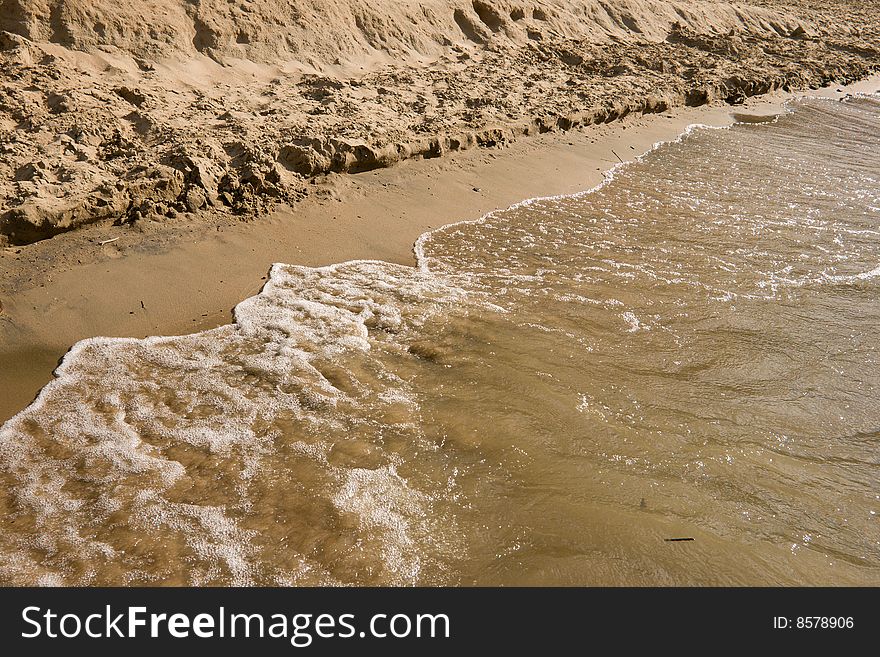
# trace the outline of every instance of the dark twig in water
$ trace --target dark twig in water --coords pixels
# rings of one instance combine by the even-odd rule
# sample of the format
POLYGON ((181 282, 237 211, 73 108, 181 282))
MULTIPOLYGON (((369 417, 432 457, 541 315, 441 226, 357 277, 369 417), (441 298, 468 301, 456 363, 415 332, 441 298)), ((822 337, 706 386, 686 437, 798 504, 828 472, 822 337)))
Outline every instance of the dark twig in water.
POLYGON ((663 540, 666 542, 681 542, 692 541, 696 540, 692 537, 680 537, 676 538, 667 538, 663 540))

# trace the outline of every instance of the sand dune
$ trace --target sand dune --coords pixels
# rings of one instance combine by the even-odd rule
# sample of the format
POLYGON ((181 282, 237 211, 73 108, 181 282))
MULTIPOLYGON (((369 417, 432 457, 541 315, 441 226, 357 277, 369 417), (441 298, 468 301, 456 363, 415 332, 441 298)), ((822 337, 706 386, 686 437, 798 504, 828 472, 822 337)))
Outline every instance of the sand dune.
POLYGON ((760 2, 761 6, 715 2, 644 0, 549 0, 538 2, 433 0, 429 2, 255 0, 247 2, 159 0, 122 4, 105 0, 1 0, 0 11, 0 211, 0 244, 23 246, 88 224, 109 222, 145 230, 219 214, 251 218, 278 203, 294 203, 316 189, 309 181, 322 174, 357 172, 475 147, 498 147, 527 135, 611 121, 632 112, 661 112, 672 106, 725 101, 732 104, 769 90, 806 88, 861 78, 880 65, 880 49, 875 8, 847 2, 760 2))
POLYGON ((150 0, 125 5, 109 0, 6 0, 0 27, 35 41, 49 41, 81 50, 110 45, 140 57, 204 54, 221 62, 234 57, 258 62, 295 61, 320 67, 339 59, 356 61, 372 55, 397 63, 406 58, 443 55, 454 44, 520 43, 548 37, 604 41, 636 35, 656 42, 665 39, 671 22, 679 21, 693 30, 713 32, 739 29, 787 36, 803 22, 789 12, 755 8, 743 10, 721 2, 670 2, 662 0, 615 0, 512 2, 505 0, 444 0, 414 1, 314 0, 307 2, 284 0, 249 0, 245 2, 214 0, 150 0))

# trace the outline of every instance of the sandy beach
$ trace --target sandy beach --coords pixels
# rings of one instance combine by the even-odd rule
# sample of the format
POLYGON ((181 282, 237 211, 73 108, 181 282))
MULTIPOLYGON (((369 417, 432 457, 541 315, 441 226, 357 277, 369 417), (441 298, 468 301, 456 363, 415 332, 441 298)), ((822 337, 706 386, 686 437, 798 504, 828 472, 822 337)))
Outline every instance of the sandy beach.
MULTIPOLYGON (((640 116, 569 132, 541 135, 500 149, 467 151, 436 160, 416 160, 391 168, 351 175, 331 174, 316 182, 322 193, 251 222, 220 222, 205 235, 191 230, 153 235, 122 233, 112 227, 92 227, 24 247, 5 249, 1 263, 19 275, 41 276, 39 285, 25 286, 4 297, 0 325, 0 386, 5 392, 0 403, 0 419, 5 420, 26 406, 49 380, 56 365, 73 343, 92 336, 131 337, 184 334, 232 322, 232 307, 259 291, 273 262, 319 266, 356 259, 375 259, 414 265, 413 244, 422 232, 452 222, 474 219, 527 198, 575 193, 594 187, 615 164, 642 154, 658 142, 674 139, 692 124, 728 126, 738 114, 766 117, 782 111, 784 102, 800 94, 779 92, 751 99, 734 109, 722 103, 695 108, 674 108, 664 114, 640 116)), ((880 89, 880 75, 859 82, 810 92, 811 96, 840 97, 853 93, 872 93, 880 89)))
POLYGON ((412 264, 412 242, 427 228, 474 217, 529 197, 572 193, 595 186, 607 169, 679 134, 690 123, 725 125, 736 112, 773 113, 784 99, 810 89, 840 95, 856 89, 876 90, 876 82, 846 87, 878 67, 873 8, 851 2, 754 2, 743 6, 701 2, 540 3, 530 6, 504 2, 365 3, 320 1, 306 11, 291 3, 263 0, 230 12, 168 1, 160 12, 73 1, 18 3, 0 18, 0 60, 7 80, 0 109, 0 304, 0 419, 6 419, 32 399, 71 344, 90 336, 139 336, 183 333, 228 322, 232 306, 259 290, 272 261, 317 265, 364 257, 412 264))
POLYGON ((104 0, 15 0, 0 5, 0 581, 26 586, 701 586, 870 585, 878 581, 876 465, 878 369, 880 34, 880 8, 857 0, 309 0, 161 0, 125 5, 104 0))

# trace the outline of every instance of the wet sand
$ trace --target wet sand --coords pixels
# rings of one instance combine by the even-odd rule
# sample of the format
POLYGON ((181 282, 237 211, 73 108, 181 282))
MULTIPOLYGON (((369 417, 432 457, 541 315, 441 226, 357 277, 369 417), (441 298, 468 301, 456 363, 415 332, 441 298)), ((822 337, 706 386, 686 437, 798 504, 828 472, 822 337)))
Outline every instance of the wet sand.
MULTIPOLYGON (((273 261, 315 266, 362 258, 414 264, 413 243, 422 232, 446 223, 474 218, 529 197, 574 193, 599 184, 604 171, 649 149, 654 143, 674 138, 690 124, 727 125, 735 114, 774 114, 791 95, 778 93, 752 99, 734 108, 722 105, 675 109, 664 114, 639 116, 584 130, 543 135, 498 149, 467 151, 438 159, 405 162, 396 167, 354 175, 331 175, 319 182, 324 191, 294 206, 278 209, 268 217, 248 223, 203 226, 199 234, 151 248, 127 249, 130 236, 116 232, 119 239, 104 245, 106 228, 83 232, 75 244, 68 235, 4 252, 4 267, 33 251, 48 254, 63 244, 64 257, 48 263, 45 258, 20 265, 18 275, 28 266, 44 282, 37 287, 22 286, 13 296, 3 297, 0 326, 0 420, 8 419, 32 400, 71 345, 90 336, 138 337, 187 333, 229 323, 233 306, 259 290, 273 261)), ((855 92, 873 92, 880 88, 880 75, 848 87, 833 87, 814 93, 833 97, 855 92)))

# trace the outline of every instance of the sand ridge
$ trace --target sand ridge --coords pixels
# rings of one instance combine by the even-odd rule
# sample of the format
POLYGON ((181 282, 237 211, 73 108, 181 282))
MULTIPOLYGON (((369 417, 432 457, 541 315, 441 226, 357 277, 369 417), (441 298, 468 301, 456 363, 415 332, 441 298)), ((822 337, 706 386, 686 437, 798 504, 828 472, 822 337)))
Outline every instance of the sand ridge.
POLYGON ((113 223, 148 231, 205 214, 252 218, 279 204, 293 204, 316 190, 309 181, 329 173, 355 173, 478 147, 494 148, 531 135, 609 122, 631 113, 658 113, 671 107, 725 101, 731 104, 776 89, 803 89, 859 79, 874 70, 880 61, 874 8, 856 4, 753 6, 721 2, 615 1, 514 3, 503 1, 401 3, 322 0, 308 4, 269 0, 245 3, 157 1, 121 7, 117 3, 70 0, 3 2, 0 62, 6 81, 0 89, 0 242, 22 246, 93 223, 113 223))

